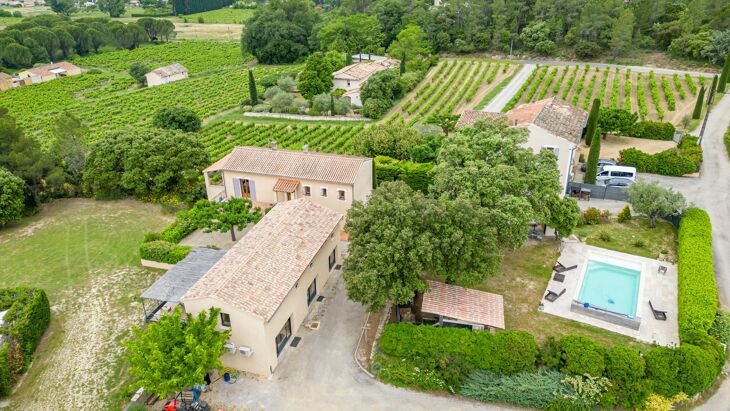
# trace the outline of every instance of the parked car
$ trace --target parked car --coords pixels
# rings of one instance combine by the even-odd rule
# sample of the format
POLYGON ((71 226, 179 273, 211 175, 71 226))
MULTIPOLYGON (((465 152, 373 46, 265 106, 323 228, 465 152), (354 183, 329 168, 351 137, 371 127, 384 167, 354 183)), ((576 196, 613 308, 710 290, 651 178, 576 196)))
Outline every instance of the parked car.
MULTIPOLYGON (((607 159, 599 159, 598 162, 598 167, 599 169, 604 166, 611 165, 617 165, 617 163, 615 160, 607 159)), ((586 167, 587 167, 586 163, 582 163, 581 167, 581 171, 584 172, 586 171, 586 167)))
POLYGON ((619 177, 611 178, 596 181, 596 184, 608 187, 628 187, 634 183, 634 180, 629 178, 619 177))

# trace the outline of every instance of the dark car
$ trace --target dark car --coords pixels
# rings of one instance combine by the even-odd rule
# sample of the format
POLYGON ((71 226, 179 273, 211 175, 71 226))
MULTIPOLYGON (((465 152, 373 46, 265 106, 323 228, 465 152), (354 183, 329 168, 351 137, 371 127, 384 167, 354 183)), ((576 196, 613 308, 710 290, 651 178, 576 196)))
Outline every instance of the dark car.
MULTIPOLYGON (((598 162, 598 167, 600 170, 600 167, 610 165, 617 165, 617 161, 609 159, 599 159, 598 162)), ((587 165, 584 162, 581 166, 581 171, 583 172, 587 171, 586 170, 587 165)))

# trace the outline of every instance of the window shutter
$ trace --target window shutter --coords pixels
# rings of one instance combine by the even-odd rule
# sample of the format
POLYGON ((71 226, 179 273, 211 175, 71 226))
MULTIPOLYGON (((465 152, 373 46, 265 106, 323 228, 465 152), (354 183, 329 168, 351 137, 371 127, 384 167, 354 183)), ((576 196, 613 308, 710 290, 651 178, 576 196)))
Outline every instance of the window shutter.
POLYGON ((235 198, 241 198, 241 187, 240 180, 242 179, 237 178, 233 178, 232 181, 233 181, 234 195, 235 198))
POLYGON ((255 183, 253 180, 249 180, 250 193, 250 197, 252 201, 256 201, 256 196, 255 183))

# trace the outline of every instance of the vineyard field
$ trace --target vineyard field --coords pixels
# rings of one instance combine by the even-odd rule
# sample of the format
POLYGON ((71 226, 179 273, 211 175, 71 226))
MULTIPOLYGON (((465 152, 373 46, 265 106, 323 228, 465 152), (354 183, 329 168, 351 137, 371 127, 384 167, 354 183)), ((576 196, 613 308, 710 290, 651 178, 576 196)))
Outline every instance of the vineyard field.
POLYGON ((696 84, 701 83, 701 79, 688 75, 657 75, 652 72, 644 73, 632 72, 626 69, 618 70, 614 68, 599 68, 586 65, 574 65, 572 66, 540 66, 532 75, 505 109, 524 103, 550 97, 557 96, 584 109, 588 110, 593 99, 600 98, 603 107, 625 108, 638 113, 642 119, 668 121, 678 125, 684 116, 691 115, 698 90, 696 84))
POLYGON ((493 60, 479 59, 445 59, 431 69, 419 86, 402 99, 390 112, 386 114, 381 122, 393 123, 397 122, 412 126, 416 124, 427 122, 432 116, 448 114, 457 114, 466 109, 473 109, 494 88, 517 71, 521 65, 517 63, 493 60))
POLYGON ((278 148, 298 150, 302 149, 303 145, 307 144, 310 151, 343 154, 351 154, 354 140, 357 134, 363 130, 363 125, 310 125, 301 123, 283 124, 272 124, 258 125, 251 122, 229 121, 220 121, 205 127, 198 134, 199 138, 209 152, 212 160, 217 160, 225 155, 236 146, 266 146, 272 141, 276 142, 278 148))
POLYGON ((186 41, 170 42, 157 45, 147 45, 131 50, 120 50, 100 53, 72 59, 73 63, 85 68, 95 68, 127 73, 132 63, 141 62, 155 68, 175 63, 180 63, 188 69, 190 74, 193 74, 223 67, 239 66, 244 63, 239 44, 230 42, 196 41, 190 40, 186 41))

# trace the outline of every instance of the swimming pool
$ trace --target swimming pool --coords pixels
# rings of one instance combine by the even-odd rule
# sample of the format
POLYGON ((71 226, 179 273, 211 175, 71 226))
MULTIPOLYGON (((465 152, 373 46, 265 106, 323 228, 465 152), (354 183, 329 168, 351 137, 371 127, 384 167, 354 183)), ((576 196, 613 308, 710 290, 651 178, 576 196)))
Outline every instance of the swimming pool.
POLYGON ((600 309, 634 318, 636 314, 641 272, 639 270, 594 260, 589 260, 585 272, 578 297, 578 301, 582 304, 587 304, 591 307, 600 309))

